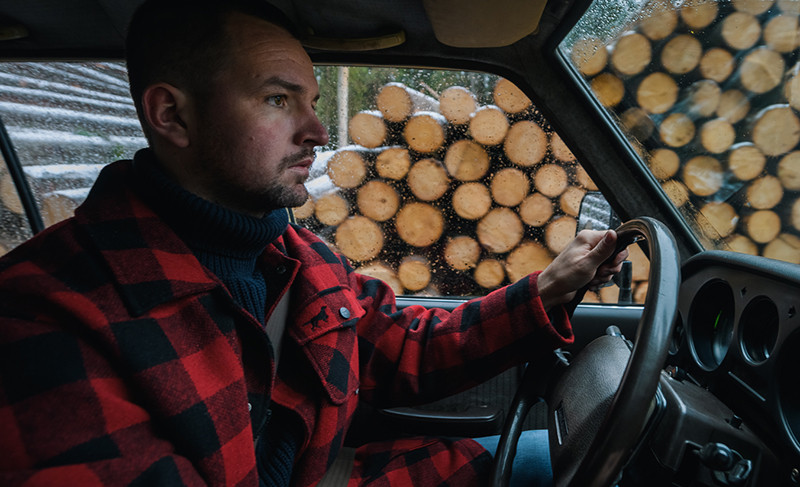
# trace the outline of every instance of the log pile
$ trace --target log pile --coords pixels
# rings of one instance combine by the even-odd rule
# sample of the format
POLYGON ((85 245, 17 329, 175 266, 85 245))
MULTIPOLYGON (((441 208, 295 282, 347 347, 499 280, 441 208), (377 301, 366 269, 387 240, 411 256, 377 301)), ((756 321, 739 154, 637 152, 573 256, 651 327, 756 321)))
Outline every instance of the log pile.
POLYGON ((678 7, 668 0, 651 0, 645 8, 647 20, 630 25, 630 29, 609 46, 596 39, 580 39, 572 47, 572 60, 590 84, 600 102, 617 117, 675 205, 691 221, 697 221, 698 232, 707 247, 726 249, 800 263, 800 59, 799 2, 787 0, 735 0, 729 3, 704 0, 685 2, 678 7))
MULTIPOLYGON (((374 106, 351 117, 349 127, 352 144, 318 159, 315 165, 326 164, 326 173, 308 183, 310 199, 294 211, 298 221, 326 239, 330 245, 347 257, 359 272, 383 279, 399 294, 480 295, 545 267, 574 236, 579 205, 584 192, 597 189, 560 138, 553 132, 526 95, 506 79, 499 79, 492 94, 493 104, 479 105, 476 96, 463 86, 452 86, 441 92, 437 99, 395 82, 380 88, 374 106)), ((610 287, 603 298, 616 303, 610 287)), ((600 295, 591 292, 587 300, 600 301, 600 295)))

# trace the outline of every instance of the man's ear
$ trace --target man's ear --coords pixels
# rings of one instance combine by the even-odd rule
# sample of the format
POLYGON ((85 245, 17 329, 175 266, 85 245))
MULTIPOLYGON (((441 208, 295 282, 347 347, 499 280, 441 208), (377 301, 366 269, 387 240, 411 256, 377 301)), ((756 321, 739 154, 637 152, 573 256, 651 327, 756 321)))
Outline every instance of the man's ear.
POLYGON ((173 145, 180 148, 188 147, 190 143, 187 125, 183 118, 188 112, 188 98, 183 91, 167 83, 161 82, 148 86, 142 96, 142 107, 145 118, 153 133, 173 145))

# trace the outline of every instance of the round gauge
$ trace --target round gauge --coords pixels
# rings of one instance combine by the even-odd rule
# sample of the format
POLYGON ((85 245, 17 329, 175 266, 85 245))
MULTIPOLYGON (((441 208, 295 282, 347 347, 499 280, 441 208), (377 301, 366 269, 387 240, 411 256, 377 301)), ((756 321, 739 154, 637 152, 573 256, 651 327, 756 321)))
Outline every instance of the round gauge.
POLYGON ((716 369, 726 356, 733 337, 734 319, 734 301, 732 289, 723 281, 715 280, 704 285, 695 296, 689 313, 688 324, 690 343, 696 359, 702 367, 708 370, 716 369))
POLYGON ((741 347, 747 360, 755 364, 761 364, 768 360, 777 342, 779 330, 779 315, 777 307, 773 301, 763 296, 752 301, 745 309, 740 319, 740 333, 741 347))

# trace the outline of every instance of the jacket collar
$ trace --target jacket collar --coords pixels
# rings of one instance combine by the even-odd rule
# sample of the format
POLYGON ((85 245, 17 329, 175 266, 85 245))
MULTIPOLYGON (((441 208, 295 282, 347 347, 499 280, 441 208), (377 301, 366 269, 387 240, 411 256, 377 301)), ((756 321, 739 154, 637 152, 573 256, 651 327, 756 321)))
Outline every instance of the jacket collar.
POLYGON ((75 220, 86 232, 102 258, 107 263, 122 297, 133 316, 140 316, 158 305, 190 295, 208 291, 221 285, 219 281, 203 267, 189 249, 163 221, 137 196, 131 186, 133 170, 131 161, 118 161, 104 167, 86 200, 75 212, 75 220))

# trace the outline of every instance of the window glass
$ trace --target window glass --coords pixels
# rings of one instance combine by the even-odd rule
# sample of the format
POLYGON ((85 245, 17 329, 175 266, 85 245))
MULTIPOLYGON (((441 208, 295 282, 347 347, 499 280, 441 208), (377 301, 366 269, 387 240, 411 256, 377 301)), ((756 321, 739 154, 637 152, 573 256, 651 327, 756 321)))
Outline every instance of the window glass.
MULTIPOLYGON (((103 165, 118 159, 131 157, 136 150, 146 145, 128 90, 127 79, 123 63, 97 62, 93 63, 0 63, 0 114, 47 227, 72 215, 75 207, 82 202, 103 165)), ((2 239, 12 247, 22 241, 20 228, 30 226, 22 220, 24 212, 7 170, 0 181, 2 187, 0 219, 11 224, 2 227, 2 239)))
MULTIPOLYGON (((397 294, 445 296, 481 295, 545 267, 575 235, 578 208, 585 191, 597 189, 573 155, 526 95, 507 79, 475 72, 354 67, 317 67, 322 94, 318 112, 331 134, 331 144, 318 154, 308 186, 311 196, 305 205, 294 210, 298 220, 351 260, 357 271, 380 278, 391 284, 397 294)), ((587 294, 587 301, 617 302, 617 288, 611 287, 587 294)))
POLYGON ((562 52, 631 144, 706 248, 725 249, 800 263, 800 88, 798 16, 800 3, 795 0, 647 0, 596 0, 561 45, 562 52))
MULTIPOLYGON (((322 95, 316 110, 332 136, 329 145, 320 149, 308 184, 310 201, 295 210, 296 220, 322 237, 331 247, 347 256, 359 271, 386 280, 398 294, 463 297, 483 294, 546 266, 575 234, 578 208, 583 194, 598 189, 528 97, 509 81, 486 73, 412 69, 322 66, 316 69, 322 95)), ((92 63, 0 63, 0 111, 46 226, 71 216, 104 165, 120 158, 131 158, 136 150, 146 145, 129 95, 123 63, 92 63)), ((11 196, 2 196, 3 245, 13 247, 31 234, 12 184, 11 196)), ((612 286, 587 294, 586 302, 617 302, 617 288, 612 286)), ((639 301, 644 291, 643 277, 636 275, 639 301)), ((9 187, 10 179, 5 172, 1 184, 9 187)))
POLYGON ((31 226, 29 225, 16 188, 12 179, 4 157, 0 154, 0 198, 2 201, 2 208, 0 208, 0 257, 15 247, 20 243, 32 236, 31 226))

